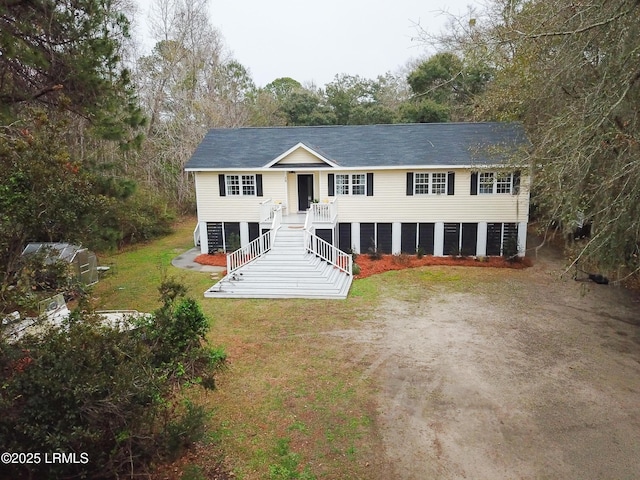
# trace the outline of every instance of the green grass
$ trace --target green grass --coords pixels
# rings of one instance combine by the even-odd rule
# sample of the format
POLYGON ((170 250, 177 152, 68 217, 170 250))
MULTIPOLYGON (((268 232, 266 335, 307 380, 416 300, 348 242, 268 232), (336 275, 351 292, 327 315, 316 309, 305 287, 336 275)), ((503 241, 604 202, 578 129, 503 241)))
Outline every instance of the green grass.
POLYGON ((176 226, 175 232, 168 236, 147 244, 135 246, 118 253, 100 255, 99 259, 101 264, 110 266, 110 270, 92 290, 93 303, 99 309, 135 309, 141 311, 151 311, 160 306, 157 288, 165 277, 175 277, 185 284, 196 299, 215 282, 208 273, 190 272, 171 266, 172 259, 193 247, 192 234, 196 219, 187 219, 176 226), (197 290, 202 291, 196 295, 197 290))
MULTIPOLYGON (((98 283, 93 290, 93 302, 100 308, 129 308, 150 312, 159 306, 158 286, 163 278, 175 277, 187 287, 190 296, 199 300, 205 313, 211 319, 210 342, 215 346, 223 346, 228 355, 229 368, 217 377, 217 391, 189 395, 212 412, 209 437, 222 445, 228 465, 239 480, 290 478, 312 478, 335 479, 377 477, 373 465, 380 457, 380 442, 375 425, 374 382, 363 376, 363 363, 356 359, 365 352, 362 344, 342 338, 334 332, 356 332, 372 319, 384 294, 403 299, 423 298, 429 290, 443 284, 464 285, 464 280, 459 273, 441 268, 390 272, 354 281, 348 298, 343 301, 306 300, 204 299, 202 293, 215 282, 210 274, 178 269, 171 266, 171 259, 192 247, 193 218, 177 226, 174 234, 154 242, 101 258, 101 263, 113 266, 111 273, 98 283)), ((198 466, 194 464, 187 476, 198 478, 198 466)))

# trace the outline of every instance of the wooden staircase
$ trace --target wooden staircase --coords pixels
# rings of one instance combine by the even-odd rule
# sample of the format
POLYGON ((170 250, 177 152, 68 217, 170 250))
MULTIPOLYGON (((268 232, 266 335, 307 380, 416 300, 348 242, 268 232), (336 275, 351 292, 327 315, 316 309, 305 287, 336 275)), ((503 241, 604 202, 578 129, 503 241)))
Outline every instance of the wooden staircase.
POLYGON ((277 232, 271 249, 265 254, 227 276, 205 292, 204 296, 208 298, 299 298, 322 299, 346 299, 352 280, 352 276, 306 251, 304 244, 304 228, 300 225, 290 225, 284 224, 277 232))

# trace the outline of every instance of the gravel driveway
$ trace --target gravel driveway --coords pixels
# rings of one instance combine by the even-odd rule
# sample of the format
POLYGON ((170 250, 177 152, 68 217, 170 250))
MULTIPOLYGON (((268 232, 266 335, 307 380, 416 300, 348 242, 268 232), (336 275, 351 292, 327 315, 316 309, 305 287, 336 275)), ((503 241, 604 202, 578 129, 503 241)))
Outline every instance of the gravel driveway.
POLYGON ((640 478, 640 303, 621 288, 558 278, 562 268, 561 260, 546 253, 529 269, 518 271, 475 268, 460 270, 460 281, 431 284, 421 297, 414 289, 390 289, 387 299, 362 331, 370 341, 358 363, 367 365, 364 377, 376 382, 378 413, 376 422, 386 455, 381 460, 396 479, 627 479, 640 478))

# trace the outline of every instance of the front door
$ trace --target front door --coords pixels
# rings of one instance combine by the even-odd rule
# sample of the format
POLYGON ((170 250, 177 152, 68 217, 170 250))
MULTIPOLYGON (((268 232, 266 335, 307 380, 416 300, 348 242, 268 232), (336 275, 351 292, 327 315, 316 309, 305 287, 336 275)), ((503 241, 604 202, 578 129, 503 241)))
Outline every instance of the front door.
POLYGON ((307 174, 302 175, 298 175, 297 179, 298 185, 298 211, 305 212, 310 206, 314 196, 313 187, 313 175, 307 174))

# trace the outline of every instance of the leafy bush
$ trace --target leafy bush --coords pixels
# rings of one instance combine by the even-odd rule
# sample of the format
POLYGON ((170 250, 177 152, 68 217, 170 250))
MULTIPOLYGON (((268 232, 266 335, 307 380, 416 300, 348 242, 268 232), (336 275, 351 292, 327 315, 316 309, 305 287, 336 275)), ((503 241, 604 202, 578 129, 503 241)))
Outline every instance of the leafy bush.
POLYGON ((168 422, 166 429, 166 444, 168 453, 171 458, 177 458, 181 452, 192 444, 203 439, 205 435, 205 422, 209 415, 202 406, 196 405, 189 400, 184 401, 184 414, 168 422))
POLYGON ((146 241, 171 233, 174 213, 163 199, 145 189, 133 188, 132 192, 127 191, 127 196, 116 195, 113 191, 108 192, 114 196, 104 198, 100 206, 100 221, 85 228, 83 243, 96 250, 103 251, 117 248, 129 244, 146 241))
POLYGON ((204 340, 209 327, 209 322, 196 301, 189 298, 180 298, 184 292, 184 286, 169 279, 161 285, 160 289, 163 306, 155 312, 152 325, 147 326, 149 340, 154 346, 155 357, 154 365, 158 366, 174 364, 187 358, 189 353, 199 349, 200 343, 204 340))
POLYGON ((223 350, 207 348, 201 344, 209 324, 195 301, 171 294, 181 291, 175 286, 163 289, 164 306, 154 314, 154 321, 143 322, 138 328, 125 332, 103 326, 95 316, 74 312, 64 328, 48 330, 37 336, 27 336, 13 345, 0 340, 0 407, 0 443, 7 452, 73 452, 87 454, 88 462, 58 464, 44 463, 8 466, 11 478, 53 478, 89 476, 99 478, 139 474, 152 462, 162 457, 173 456, 202 436, 207 415, 201 406, 178 401, 180 389, 187 385, 201 383, 202 376, 210 376, 225 363, 223 350))

